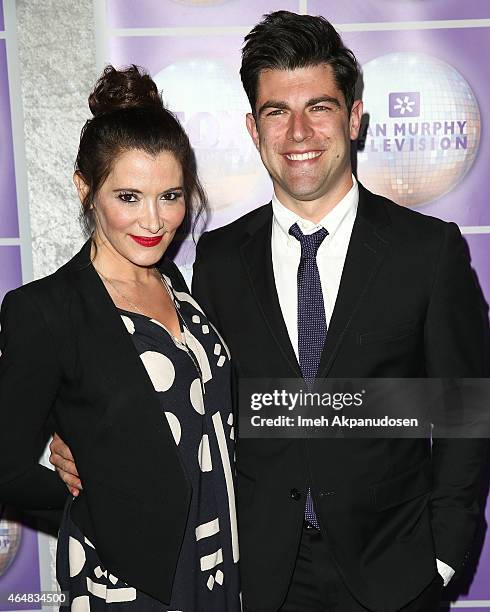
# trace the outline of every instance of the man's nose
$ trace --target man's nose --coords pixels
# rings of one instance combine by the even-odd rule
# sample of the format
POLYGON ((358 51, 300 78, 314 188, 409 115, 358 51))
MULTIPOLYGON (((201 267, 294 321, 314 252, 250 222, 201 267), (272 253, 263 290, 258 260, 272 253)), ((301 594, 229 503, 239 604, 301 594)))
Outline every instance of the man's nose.
POLYGON ((290 123, 288 133, 288 138, 296 142, 301 142, 308 139, 312 137, 313 133, 312 127, 308 119, 303 112, 299 113, 292 113, 290 119, 290 123))

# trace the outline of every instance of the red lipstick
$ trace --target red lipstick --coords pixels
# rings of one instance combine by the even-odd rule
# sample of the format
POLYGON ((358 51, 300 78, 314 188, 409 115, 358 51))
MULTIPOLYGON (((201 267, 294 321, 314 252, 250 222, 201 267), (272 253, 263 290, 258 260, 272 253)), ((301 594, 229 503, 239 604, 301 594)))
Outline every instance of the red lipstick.
POLYGON ((153 247, 157 245, 162 241, 163 235, 154 237, 146 237, 142 236, 130 235, 131 238, 136 242, 142 246, 147 247, 153 247))

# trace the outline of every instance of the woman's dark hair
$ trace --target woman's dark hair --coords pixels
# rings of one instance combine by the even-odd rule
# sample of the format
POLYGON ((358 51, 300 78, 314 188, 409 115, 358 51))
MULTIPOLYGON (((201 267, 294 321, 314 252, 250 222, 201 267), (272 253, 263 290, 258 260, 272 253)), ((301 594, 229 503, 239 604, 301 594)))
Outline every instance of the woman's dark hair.
POLYGON ((245 42, 242 52, 242 62, 240 72, 242 83, 250 103, 253 115, 256 115, 257 86, 260 74, 262 70, 290 70, 323 64, 331 65, 337 85, 344 95, 349 115, 355 98, 355 88, 359 73, 358 63, 352 51, 345 47, 335 28, 322 16, 299 15, 288 11, 281 10, 267 14, 260 23, 255 26, 245 38, 245 42))
POLYGON ((123 152, 136 149, 154 155, 167 151, 173 153, 181 165, 183 173, 183 187, 186 209, 184 220, 178 232, 181 238, 193 228, 206 210, 206 197, 198 176, 195 156, 185 132, 176 117, 165 108, 154 81, 143 69, 134 64, 119 71, 109 64, 104 70, 88 100, 93 118, 87 121, 81 131, 80 143, 75 165, 75 171, 89 188, 82 204, 80 219, 85 232, 91 236, 95 226, 93 204, 97 193, 111 171, 118 156, 123 152))

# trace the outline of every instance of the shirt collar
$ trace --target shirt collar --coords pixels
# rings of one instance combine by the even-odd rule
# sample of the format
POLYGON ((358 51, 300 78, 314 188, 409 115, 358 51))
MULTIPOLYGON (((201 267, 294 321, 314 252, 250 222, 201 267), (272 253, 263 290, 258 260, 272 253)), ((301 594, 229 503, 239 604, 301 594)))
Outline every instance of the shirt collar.
POLYGON ((346 217, 356 215, 359 198, 359 190, 356 178, 352 175, 353 185, 347 194, 316 224, 309 220, 304 219, 283 205, 274 193, 272 200, 273 218, 279 229, 288 237, 290 227, 297 222, 303 233, 309 234, 323 227, 327 230, 330 238, 333 238, 338 229, 342 224, 346 217))

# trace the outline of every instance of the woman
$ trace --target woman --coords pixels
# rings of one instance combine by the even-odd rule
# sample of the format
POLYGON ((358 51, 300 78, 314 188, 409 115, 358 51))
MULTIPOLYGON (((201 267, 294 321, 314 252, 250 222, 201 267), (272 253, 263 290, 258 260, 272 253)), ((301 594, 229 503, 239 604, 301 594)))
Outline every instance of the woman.
POLYGON ((107 605, 116 612, 162 610, 219 612, 240 610, 237 568, 238 550, 232 474, 233 434, 229 382, 230 366, 227 348, 189 293, 176 266, 163 256, 179 228, 192 217, 192 201, 200 210, 205 202, 188 139, 175 117, 164 108, 154 82, 134 66, 120 72, 108 65, 88 100, 93 115, 82 131, 74 178, 81 202, 83 222, 92 235, 80 252, 54 274, 6 294, 1 311, 0 407, 1 415, 0 501, 27 508, 65 508, 58 544, 57 572, 61 588, 70 592, 72 610, 105 610, 107 605), (55 473, 37 464, 47 425, 59 432, 72 449, 84 486, 83 492, 66 503, 66 491, 55 473), (14 444, 23 439, 22 463, 14 459, 14 444))

